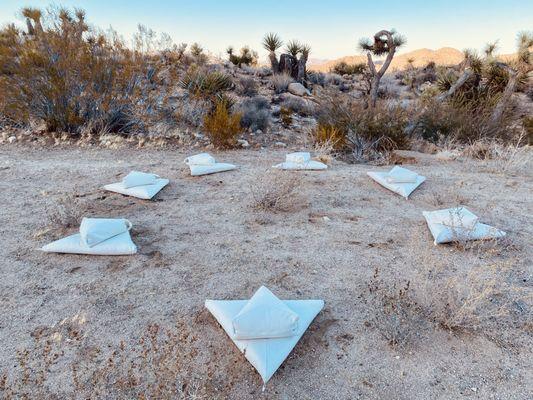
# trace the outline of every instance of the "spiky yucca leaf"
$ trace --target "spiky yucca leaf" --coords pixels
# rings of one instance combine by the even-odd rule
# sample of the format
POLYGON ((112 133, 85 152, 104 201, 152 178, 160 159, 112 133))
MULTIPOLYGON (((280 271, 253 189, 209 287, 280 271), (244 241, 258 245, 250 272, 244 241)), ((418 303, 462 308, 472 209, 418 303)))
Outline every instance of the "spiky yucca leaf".
POLYGON ((274 52, 283 46, 283 42, 279 36, 275 33, 267 33, 264 38, 262 43, 264 48, 270 52, 274 52))
POLYGON ((293 57, 297 57, 301 50, 302 46, 297 40, 292 40, 288 42, 286 48, 287 53, 293 56, 293 57))
MULTIPOLYGON (((373 39, 365 38, 360 39, 358 45, 359 49, 363 51, 369 52, 377 56, 388 54, 390 50, 387 39, 388 39, 386 35, 383 35, 379 37, 374 37, 373 39)), ((403 46, 406 42, 406 38, 398 33, 394 30, 389 31, 392 37, 393 45, 397 48, 403 46)))
POLYGON ((300 50, 302 55, 307 59, 311 51, 311 46, 307 44, 303 44, 305 45, 301 45, 300 50))

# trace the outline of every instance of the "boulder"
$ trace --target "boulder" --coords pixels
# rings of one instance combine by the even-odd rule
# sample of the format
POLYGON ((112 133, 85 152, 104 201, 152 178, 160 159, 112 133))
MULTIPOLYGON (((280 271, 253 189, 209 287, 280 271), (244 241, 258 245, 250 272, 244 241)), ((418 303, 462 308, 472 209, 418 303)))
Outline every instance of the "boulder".
POLYGON ((294 82, 289 84, 288 89, 289 93, 298 96, 302 97, 300 96, 310 95, 310 92, 300 83, 294 82))

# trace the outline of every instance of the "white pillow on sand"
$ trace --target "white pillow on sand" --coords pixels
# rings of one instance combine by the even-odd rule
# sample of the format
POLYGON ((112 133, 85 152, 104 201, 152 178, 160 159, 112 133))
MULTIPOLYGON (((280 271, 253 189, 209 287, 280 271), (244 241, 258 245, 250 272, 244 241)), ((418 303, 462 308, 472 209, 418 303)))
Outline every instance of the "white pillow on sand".
POLYGON ((312 160, 309 152, 296 152, 288 154, 287 153, 285 162, 273 166, 273 168, 288 170, 323 170, 327 169, 327 165, 321 162, 312 160))
POLYGON ((437 224, 441 224, 449 227, 460 228, 472 229, 476 225, 478 221, 478 217, 474 214, 464 207, 457 207, 455 208, 439 210, 431 212, 431 222, 437 224))
POLYGON ((122 179, 123 188, 127 189, 138 186, 149 185, 153 185, 158 181, 159 176, 154 174, 135 171, 132 171, 122 179))
POLYGON ((452 242, 476 240, 496 239, 506 236, 505 232, 491 226, 478 222, 477 217, 463 207, 451 209, 439 210, 430 212, 424 211, 423 214, 434 239, 434 245, 452 242), (460 218, 452 217, 449 220, 443 217, 447 214, 455 214, 460 216, 461 214, 465 216, 466 223, 463 225, 459 224, 460 218), (475 221, 472 225, 473 217, 475 217, 475 221), (455 225, 449 225, 452 221, 455 225))
POLYGON ((113 237, 130 230, 132 226, 131 222, 125 219, 88 218, 83 218, 79 228, 81 238, 84 244, 85 244, 89 247, 93 247, 98 244, 113 237))
MULTIPOLYGON (((249 300, 206 300, 205 305, 235 344, 262 377, 264 384, 268 381, 291 352, 318 313, 322 310, 325 303, 321 300, 287 300, 281 301, 288 309, 298 316, 297 327, 292 336, 254 339, 239 339, 235 337, 234 320, 249 303, 249 300)), ((275 327, 278 334, 281 328, 286 329, 292 325, 287 323, 292 320, 292 314, 288 313, 281 315, 284 319, 289 316, 284 323, 275 327)), ((264 289, 259 289, 260 295, 265 295, 269 298, 268 303, 272 300, 264 289)), ((253 303, 248 310, 252 309, 253 303)), ((260 314, 265 312, 260 310, 260 314)))
POLYGON ((223 163, 217 163, 213 157, 207 153, 203 153, 192 156, 185 159, 185 163, 189 166, 192 176, 199 176, 204 175, 233 170, 237 167, 233 164, 223 163))
POLYGON ((375 181, 386 188, 398 194, 407 199, 413 191, 421 185, 426 179, 425 177, 417 174, 417 173, 401 167, 394 167, 390 172, 372 172, 374 171, 367 172, 367 175, 375 181))
POLYGON ((108 222, 95 222, 96 219, 90 218, 84 218, 85 225, 80 227, 80 233, 75 234, 53 242, 42 247, 42 250, 46 252, 99 255, 129 255, 137 253, 137 247, 132 241, 129 232, 131 224, 128 220, 122 219, 110 220, 112 219, 104 219, 108 222))
POLYGON ((417 173, 409 170, 405 168, 399 166, 395 166, 388 174, 387 178, 387 182, 392 183, 415 183, 417 179, 418 175, 417 173))
POLYGON ((298 315, 289 308, 268 289, 262 286, 254 295, 237 315, 233 318, 234 339, 254 339, 286 337, 296 334, 298 327, 298 315))
POLYGON ((169 183, 169 179, 157 178, 154 184, 145 185, 132 187, 128 188, 124 187, 123 182, 119 182, 111 184, 106 185, 102 188, 109 191, 125 195, 147 200, 151 199, 169 183))

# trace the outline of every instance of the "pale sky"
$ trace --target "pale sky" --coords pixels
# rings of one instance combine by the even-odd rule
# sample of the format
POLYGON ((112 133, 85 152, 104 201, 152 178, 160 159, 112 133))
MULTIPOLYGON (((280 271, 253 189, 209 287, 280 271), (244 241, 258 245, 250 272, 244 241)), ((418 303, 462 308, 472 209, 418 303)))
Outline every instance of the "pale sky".
MULTIPOLYGON (((347 55, 357 54, 357 43, 359 38, 372 36, 377 30, 394 28, 407 37, 407 44, 402 52, 423 48, 453 47, 462 50, 466 48, 481 49, 486 42, 498 40, 499 53, 511 53, 515 51, 515 39, 519 31, 533 29, 533 0, 510 0, 504 1, 482 0, 406 0, 402 1, 314 0, 257 1, 249 0, 163 0, 159 1, 137 0, 65 0, 53 4, 86 9, 88 22, 103 29, 111 26, 126 38, 130 37, 140 23, 159 32, 167 32, 177 44, 198 42, 215 55, 222 55, 229 45, 238 48, 247 45, 256 50, 264 57, 266 52, 260 48, 262 38, 266 32, 276 32, 286 41, 294 38, 312 46, 312 58, 332 59, 347 55)), ((28 6, 47 8, 51 1, 21 0, 0 0, 0 24, 22 21, 18 13, 21 7, 28 6)))

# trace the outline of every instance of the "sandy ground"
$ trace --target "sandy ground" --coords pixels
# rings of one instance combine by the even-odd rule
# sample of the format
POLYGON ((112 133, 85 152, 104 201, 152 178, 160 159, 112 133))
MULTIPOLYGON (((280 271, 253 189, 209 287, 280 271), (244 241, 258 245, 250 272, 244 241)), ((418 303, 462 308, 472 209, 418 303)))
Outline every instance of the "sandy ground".
POLYGON ((449 246, 434 247, 421 212, 464 203, 485 222, 506 230, 517 247, 514 253, 498 256, 512 258, 516 285, 531 285, 533 180, 524 173, 499 174, 482 162, 462 161, 439 162, 433 156, 417 154, 416 170, 429 178, 407 201, 377 185, 364 174, 370 167, 336 162, 325 172, 303 172, 302 193, 307 203, 288 213, 259 212, 250 207, 250 182, 284 157, 281 151, 238 151, 215 154, 219 160, 240 164, 238 171, 197 178, 188 176, 180 151, 83 149, 77 148, 39 149, 6 145, 0 148, 0 277, 0 371, 14 365, 16 350, 32 343, 31 333, 81 313, 86 317, 85 332, 88 340, 104 346, 124 338, 136 338, 151 321, 171 326, 178 320, 186 321, 205 350, 191 362, 200 375, 208 368, 217 369, 222 396, 233 399, 454 399, 461 398, 528 399, 532 394, 531 340, 511 351, 481 336, 455 335, 436 328, 422 333, 418 341, 407 352, 390 349, 375 328, 366 324, 374 310, 363 300, 366 283, 377 266, 390 279, 410 279, 426 266, 420 265, 418 252, 448 259, 459 270, 468 268, 465 253, 449 246), (266 285, 281 298, 321 298, 326 306, 262 394, 260 378, 203 307, 204 299, 249 298, 260 285, 266 285), (61 236, 55 231, 36 234, 47 227, 46 208, 64 194, 76 192, 89 202, 88 213, 94 216, 125 217, 133 222, 132 238, 139 246, 139 255, 127 257, 99 257, 45 254, 35 249, 61 236), (150 171, 172 180, 154 201, 143 201, 101 191, 100 186, 115 181, 131 169, 150 171))

